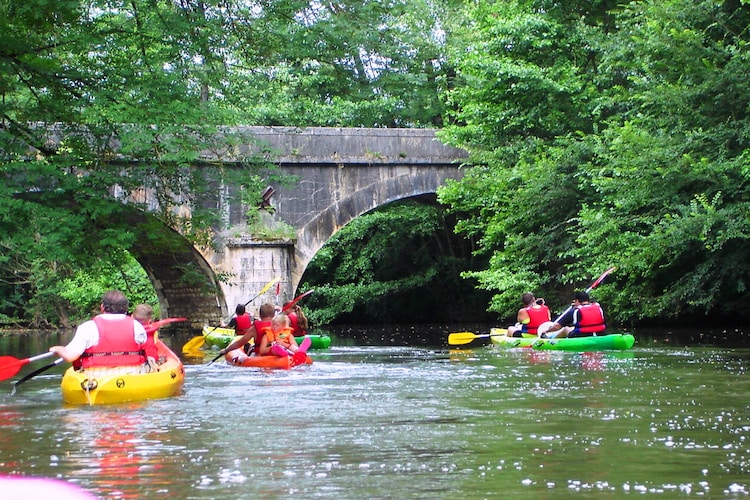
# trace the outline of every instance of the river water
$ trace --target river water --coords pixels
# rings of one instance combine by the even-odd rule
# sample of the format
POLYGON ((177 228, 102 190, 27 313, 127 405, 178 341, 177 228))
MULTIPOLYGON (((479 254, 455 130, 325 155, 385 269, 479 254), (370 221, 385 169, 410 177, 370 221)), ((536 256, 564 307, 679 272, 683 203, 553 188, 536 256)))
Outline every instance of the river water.
MULTIPOLYGON (((412 346, 367 342, 334 336, 334 345, 326 351, 313 351, 314 364, 289 371, 263 371, 208 362, 214 354, 187 360, 184 394, 170 399, 104 407, 70 407, 63 405, 59 390, 62 366, 24 383, 12 396, 8 380, 0 394, 0 475, 35 476, 69 481, 100 498, 250 499, 303 498, 363 499, 376 498, 470 499, 547 496, 591 498, 632 496, 746 498, 750 493, 750 349, 676 346, 639 338, 633 351, 604 353, 537 352, 526 349, 505 351, 486 346, 458 350, 444 344, 412 346)), ((67 341, 69 334, 56 338, 48 336, 0 336, 0 354, 24 357, 44 352, 50 344, 67 341)), ((164 337, 177 353, 187 338, 164 337)), ((46 360, 24 368, 14 380, 43 364, 46 360)))

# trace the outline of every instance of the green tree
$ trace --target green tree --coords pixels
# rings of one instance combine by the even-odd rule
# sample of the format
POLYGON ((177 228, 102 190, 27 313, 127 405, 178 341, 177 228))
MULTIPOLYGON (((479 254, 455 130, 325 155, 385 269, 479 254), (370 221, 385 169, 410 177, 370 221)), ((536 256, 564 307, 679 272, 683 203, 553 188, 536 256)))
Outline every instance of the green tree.
MULTIPOLYGON (((226 116, 219 98, 208 99, 206 88, 218 95, 227 73, 216 60, 221 53, 221 37, 208 44, 203 35, 210 31, 216 36, 222 35, 221 25, 195 5, 135 1, 120 3, 33 0, 29 2, 0 1, 0 234, 0 273, 16 296, 31 297, 44 294, 48 305, 57 302, 46 293, 56 290, 56 280, 72 279, 79 271, 95 267, 100 260, 108 260, 117 268, 122 262, 121 255, 136 243, 136 233, 129 225, 128 212, 134 208, 152 210, 165 224, 180 230, 185 237, 196 243, 208 243, 213 216, 208 198, 212 184, 221 180, 242 185, 245 173, 207 163, 206 152, 229 150, 248 139, 216 134, 226 116), (190 208, 189 218, 175 215, 184 205, 190 208)), ((34 315, 32 323, 40 325, 52 320, 34 315)), ((64 324, 66 315, 61 311, 59 321, 64 324)))
POLYGON ((596 291, 619 321, 715 316, 732 311, 747 315, 747 232, 748 226, 747 187, 747 59, 748 7, 738 2, 643 1, 621 7, 607 2, 484 2, 467 12, 471 32, 454 52, 460 84, 448 96, 455 122, 443 135, 449 142, 471 149, 476 166, 465 179, 442 190, 439 198, 465 216, 457 228, 480 239, 482 251, 492 255, 488 270, 467 274, 495 293, 492 309, 511 315, 515 296, 524 288, 559 292, 558 303, 565 303, 572 287, 582 287, 606 267, 617 265, 616 284, 596 291))

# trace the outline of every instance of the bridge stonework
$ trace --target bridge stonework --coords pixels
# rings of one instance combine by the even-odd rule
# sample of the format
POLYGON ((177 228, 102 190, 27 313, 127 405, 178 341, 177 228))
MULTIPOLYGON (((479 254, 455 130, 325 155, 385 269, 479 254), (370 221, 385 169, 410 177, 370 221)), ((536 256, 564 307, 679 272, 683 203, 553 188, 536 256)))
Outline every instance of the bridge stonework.
POLYGON ((207 297, 175 282, 176 277, 159 278, 157 269, 152 269, 161 299, 170 304, 169 315, 190 315, 194 328, 201 323, 216 323, 219 318, 231 315, 235 305, 249 302, 271 279, 278 278, 280 282, 278 295, 275 286, 247 305, 254 313, 263 301, 282 304, 294 297, 301 278, 309 262, 331 236, 355 218, 378 207, 395 201, 434 193, 448 179, 458 179, 462 176, 461 161, 467 157, 465 151, 443 145, 436 139, 434 130, 418 129, 310 128, 246 127, 239 132, 257 138, 258 144, 247 144, 243 153, 258 151, 262 148, 270 149, 283 175, 296 177, 297 182, 290 186, 271 183, 273 193, 269 200, 272 209, 263 214, 264 221, 270 225, 283 223, 293 228, 295 236, 287 240, 257 241, 247 232, 246 207, 242 207, 233 187, 224 186, 217 207, 224 219, 216 232, 213 249, 197 249, 201 257, 196 267, 210 269, 214 276, 208 276, 216 286, 215 297, 207 297), (218 275, 228 276, 225 281, 217 280, 218 275))

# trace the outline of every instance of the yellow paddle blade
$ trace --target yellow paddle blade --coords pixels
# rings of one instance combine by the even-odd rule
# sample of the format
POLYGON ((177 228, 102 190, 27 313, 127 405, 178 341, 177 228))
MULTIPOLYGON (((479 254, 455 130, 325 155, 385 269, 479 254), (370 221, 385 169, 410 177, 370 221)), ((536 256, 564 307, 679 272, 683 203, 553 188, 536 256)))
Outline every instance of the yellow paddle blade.
POLYGON ((261 290, 256 296, 256 298, 261 295, 262 295, 266 292, 280 280, 279 278, 274 278, 264 286, 261 290))
POLYGON ((481 336, 471 332, 458 332, 449 334, 448 339, 448 343, 451 345, 460 345, 469 343, 481 336))
POLYGON ((197 336, 186 342, 182 348, 182 352, 185 354, 191 353, 202 347, 205 341, 205 336, 201 335, 202 336, 197 336))

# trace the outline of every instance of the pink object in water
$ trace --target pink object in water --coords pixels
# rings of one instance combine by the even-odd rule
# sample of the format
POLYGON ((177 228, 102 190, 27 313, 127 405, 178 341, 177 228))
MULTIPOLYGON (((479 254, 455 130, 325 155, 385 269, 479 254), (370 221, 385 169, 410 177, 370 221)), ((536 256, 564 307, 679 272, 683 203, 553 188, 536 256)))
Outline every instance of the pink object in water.
POLYGON ((44 478, 4 476, 0 478, 0 487, 1 495, 4 500, 96 500, 96 497, 75 485, 64 481, 53 479, 44 478))

